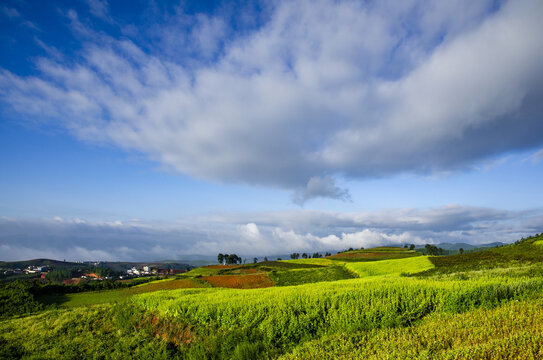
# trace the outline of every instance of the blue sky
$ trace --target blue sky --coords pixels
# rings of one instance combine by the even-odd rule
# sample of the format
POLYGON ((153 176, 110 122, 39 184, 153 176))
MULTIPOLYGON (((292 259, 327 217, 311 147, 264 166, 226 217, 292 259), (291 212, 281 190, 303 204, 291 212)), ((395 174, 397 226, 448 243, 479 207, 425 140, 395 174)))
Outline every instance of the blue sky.
POLYGON ((95 0, 35 2, 15 0, 1 3, 0 8, 0 260, 47 257, 77 260, 154 260, 229 252, 252 256, 389 244, 510 241, 543 231, 543 121, 543 45, 536 35, 542 32, 543 5, 537 1, 378 2, 336 1, 213 2, 209 1, 134 2, 95 0))

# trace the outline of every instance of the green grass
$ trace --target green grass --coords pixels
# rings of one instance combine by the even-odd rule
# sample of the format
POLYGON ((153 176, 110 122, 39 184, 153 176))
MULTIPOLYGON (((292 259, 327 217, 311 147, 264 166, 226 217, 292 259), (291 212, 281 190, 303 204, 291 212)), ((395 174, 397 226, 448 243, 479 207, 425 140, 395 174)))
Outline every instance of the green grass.
POLYGON ((204 267, 200 267, 192 270, 183 274, 183 276, 190 277, 207 276, 211 276, 216 275, 220 273, 221 269, 212 269, 204 267))
POLYGON ((543 289, 543 279, 510 278, 478 278, 467 280, 440 280, 405 278, 376 278, 354 279, 337 282, 325 282, 295 286, 241 291, 226 289, 205 289, 189 291, 183 290, 143 294, 133 297, 134 301, 146 309, 159 312, 162 316, 180 319, 197 327, 205 327, 216 332, 227 332, 233 329, 250 329, 252 334, 259 338, 263 347, 283 351, 302 342, 339 332, 369 331, 375 329, 408 326, 431 314, 451 314, 469 311, 479 308, 490 309, 508 301, 528 299, 539 295, 543 289))
POLYGON ((347 270, 342 266, 330 266, 326 267, 313 269, 298 269, 286 271, 272 271, 269 275, 274 281, 277 286, 289 286, 327 281, 334 281, 348 279, 355 277, 352 273, 347 270))
POLYGON ((104 305, 52 311, 29 317, 0 322, 0 358, 5 359, 112 359, 176 359, 180 358, 175 346, 187 332, 183 323, 167 324, 162 320, 147 314, 131 304, 104 305))
POLYGON ((310 258, 308 259, 299 259, 285 260, 281 260, 281 262, 289 263, 294 264, 304 264, 315 265, 328 266, 333 265, 338 263, 338 261, 335 261, 328 258, 310 258))
POLYGON ((38 300, 45 304, 56 304, 62 307, 76 307, 92 305, 113 303, 120 302, 125 302, 133 296, 138 294, 163 290, 170 290, 178 288, 196 288, 209 287, 208 283, 196 279, 184 278, 177 278, 153 281, 148 283, 137 285, 133 287, 110 290, 85 292, 68 294, 48 295, 41 296, 38 300))
POLYGON ((348 262, 345 266, 351 271, 361 277, 380 276, 398 276, 402 274, 412 274, 434 268, 434 266, 429 257, 423 256, 414 257, 399 259, 385 260, 374 262, 348 262))
POLYGON ((343 332, 335 334, 301 344, 280 359, 406 359, 543 359, 543 298, 532 301, 511 302, 490 310, 477 309, 467 313, 451 315, 442 314, 431 316, 415 325, 406 327, 378 329, 353 333, 343 332))

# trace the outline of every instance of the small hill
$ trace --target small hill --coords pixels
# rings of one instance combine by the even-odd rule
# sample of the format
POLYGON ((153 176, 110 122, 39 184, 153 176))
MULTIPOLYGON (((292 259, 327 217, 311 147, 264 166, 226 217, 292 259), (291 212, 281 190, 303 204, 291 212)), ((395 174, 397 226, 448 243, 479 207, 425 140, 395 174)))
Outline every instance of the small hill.
POLYGON ((48 259, 34 259, 30 260, 18 261, 8 262, 0 261, 0 268, 9 269, 23 269, 29 266, 47 266, 55 268, 69 268, 81 266, 86 266, 87 264, 80 263, 74 262, 70 262, 48 259))
POLYGON ((435 268, 422 273, 426 275, 447 274, 467 271, 482 270, 518 265, 539 263, 543 262, 543 246, 537 245, 543 242, 543 234, 538 234, 518 241, 513 244, 495 247, 480 251, 454 255, 431 257, 430 259, 435 266, 435 268))
POLYGON ((421 256, 420 253, 413 250, 409 250, 405 248, 397 247, 377 247, 375 248, 347 251, 326 257, 329 259, 345 261, 376 261, 383 260, 398 259, 410 257, 421 256))

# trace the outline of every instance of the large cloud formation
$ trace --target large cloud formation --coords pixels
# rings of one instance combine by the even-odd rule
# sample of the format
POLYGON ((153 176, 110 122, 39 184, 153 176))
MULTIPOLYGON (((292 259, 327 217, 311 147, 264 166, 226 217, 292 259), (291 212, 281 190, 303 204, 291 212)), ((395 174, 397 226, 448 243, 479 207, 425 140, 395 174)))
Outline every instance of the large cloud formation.
POLYGON ((214 257, 218 252, 235 253, 248 258, 287 254, 294 252, 330 251, 373 246, 457 242, 476 244, 488 243, 497 241, 508 242, 539 232, 543 226, 543 214, 541 210, 523 211, 507 211, 485 208, 450 205, 439 208, 431 209, 403 209, 374 212, 339 213, 309 210, 282 212, 246 213, 228 214, 188 218, 181 221, 165 223, 135 221, 121 222, 91 222, 79 219, 27 220, 0 218, 0 260, 17 260, 41 257, 75 260, 136 260, 145 261, 171 259, 189 259, 191 255, 205 255, 214 257))
MULTIPOLYGON (((81 52, 68 59, 60 56, 40 58, 36 64, 40 73, 34 76, 20 76, 4 69, 0 73, 0 97, 15 113, 58 123, 81 139, 111 143, 128 150, 140 152, 182 173, 205 179, 294 189, 293 201, 301 204, 314 197, 349 198, 348 192, 335 186, 334 177, 363 178, 390 176, 403 172, 420 173, 468 168, 476 162, 503 152, 536 147, 543 143, 543 44, 539 35, 543 33, 543 2, 537 0, 493 1, 388 1, 370 2, 321 0, 317 1, 281 1, 269 6, 261 23, 240 32, 232 31, 230 19, 220 14, 175 15, 151 28, 155 46, 134 35, 131 27, 118 25, 124 35, 118 38, 92 29, 73 10, 66 13, 75 37, 81 42, 81 52)), ((105 2, 91 2, 93 14, 113 25, 105 2)))

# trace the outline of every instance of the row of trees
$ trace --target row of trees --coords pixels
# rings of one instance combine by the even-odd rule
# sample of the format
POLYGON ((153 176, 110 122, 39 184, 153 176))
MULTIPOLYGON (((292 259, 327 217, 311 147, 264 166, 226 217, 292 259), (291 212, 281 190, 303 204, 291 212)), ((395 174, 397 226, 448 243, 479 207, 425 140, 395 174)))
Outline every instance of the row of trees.
MULTIPOLYGON (((322 258, 323 256, 323 254, 318 253, 320 252, 316 252, 312 254, 313 255, 306 253, 301 253, 303 254, 297 253, 291 253, 290 256, 291 259, 299 259, 300 257, 300 255, 303 259, 314 258, 322 258)), ((326 252, 324 255, 325 257, 330 256, 331 256, 331 253, 330 252, 326 252)))
POLYGON ((225 254, 219 253, 217 259, 220 264, 225 264, 232 265, 241 264, 242 262, 242 258, 235 254, 225 254))

